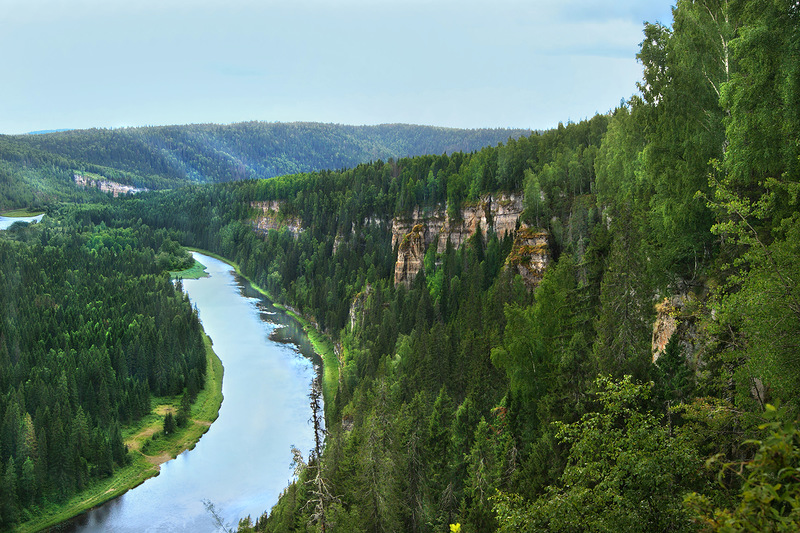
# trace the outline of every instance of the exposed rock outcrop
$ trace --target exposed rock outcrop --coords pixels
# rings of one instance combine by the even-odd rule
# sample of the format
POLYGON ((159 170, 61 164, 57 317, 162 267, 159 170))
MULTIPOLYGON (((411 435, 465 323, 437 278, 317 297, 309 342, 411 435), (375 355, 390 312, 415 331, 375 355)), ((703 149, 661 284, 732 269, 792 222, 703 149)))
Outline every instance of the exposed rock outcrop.
POLYGON ((437 253, 445 252, 448 237, 456 249, 465 243, 480 228, 485 238, 490 229, 500 236, 514 233, 519 217, 523 210, 522 196, 504 194, 496 196, 486 195, 476 203, 465 206, 457 219, 451 218, 445 208, 439 207, 427 210, 418 208, 408 217, 392 219, 392 247, 396 246, 400 243, 395 270, 395 283, 410 283, 422 267, 422 258, 427 248, 438 238, 437 253), (407 239, 410 241, 404 246, 407 239))
POLYGON ((427 248, 438 236, 437 252, 441 254, 445 250, 448 237, 454 247, 458 248, 475 233, 479 225, 484 236, 491 229, 501 237, 515 231, 517 221, 524 210, 522 196, 501 194, 497 196, 488 195, 481 197, 479 201, 462 208, 459 219, 451 219, 445 208, 439 207, 427 210, 416 208, 409 217, 395 218, 392 222, 392 243, 393 247, 405 237, 417 224, 424 225, 424 243, 427 248))
POLYGON ((515 232, 518 219, 524 209, 522 196, 513 195, 501 195, 496 197, 490 196, 483 196, 477 204, 465 206, 461 211, 461 220, 455 222, 448 217, 441 232, 446 236, 439 239, 439 245, 437 251, 441 254, 445 249, 448 235, 452 244, 457 248, 469 239, 480 227, 485 238, 490 228, 501 238, 506 234, 511 234, 515 232))
POLYGON ((548 233, 523 225, 516 232, 513 247, 506 260, 506 266, 520 274, 529 289, 533 289, 540 283, 549 262, 548 233))
POLYGON ((260 233, 267 233, 271 230, 279 230, 285 227, 296 239, 303 230, 302 222, 298 217, 292 216, 282 216, 280 212, 281 208, 281 201, 277 200, 268 200, 270 201, 252 202, 250 206, 261 211, 253 222, 254 229, 260 233))
POLYGON ((655 306, 656 312, 656 318, 653 326, 652 343, 652 358, 653 364, 663 355, 670 341, 679 343, 681 352, 689 364, 695 364, 694 360, 700 349, 701 337, 697 329, 697 319, 692 309, 698 305, 696 296, 692 293, 687 293, 665 298, 655 306))
POLYGON ((678 322, 676 317, 677 313, 677 308, 676 306, 679 302, 679 297, 666 298, 660 303, 656 305, 656 311, 657 315, 653 326, 652 343, 652 361, 655 363, 664 352, 668 343, 677 329, 678 322))
POLYGON ((358 326, 363 326, 364 311, 368 299, 372 292, 372 288, 371 285, 367 284, 365 290, 356 294, 350 307, 349 316, 350 327, 352 331, 358 326), (363 324, 358 324, 360 319, 363 324))
POLYGON ((423 259, 425 251, 425 242, 424 240, 425 228, 422 224, 417 224, 405 236, 399 246, 397 260, 395 268, 395 284, 403 283, 409 286, 423 266, 423 259))
POLYGON ((103 192, 110 193, 117 198, 120 194, 124 195, 147 191, 147 188, 139 188, 109 180, 92 178, 79 173, 73 173, 73 180, 77 186, 82 187, 97 188, 103 192))
POLYGON ((444 208, 438 208, 431 210, 423 210, 418 207, 412 213, 410 217, 395 217, 392 221, 392 248, 394 249, 416 226, 421 225, 423 241, 426 248, 440 233, 445 224, 446 216, 444 208))

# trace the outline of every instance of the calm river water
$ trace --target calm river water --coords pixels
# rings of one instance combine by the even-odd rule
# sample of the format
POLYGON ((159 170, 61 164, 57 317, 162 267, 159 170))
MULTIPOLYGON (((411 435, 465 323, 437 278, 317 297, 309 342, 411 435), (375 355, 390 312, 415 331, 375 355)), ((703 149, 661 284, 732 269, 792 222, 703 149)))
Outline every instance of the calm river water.
POLYGON ((42 220, 44 214, 28 217, 8 217, 0 216, 0 230, 6 230, 12 225, 17 222, 25 223, 38 222, 42 220))
POLYGON ((217 420, 200 440, 195 448, 162 465, 161 474, 114 500, 76 519, 73 530, 83 532, 211 532, 217 529, 203 502, 211 501, 227 525, 235 527, 241 517, 251 515, 253 520, 274 505, 291 478, 291 446, 295 445, 305 453, 313 447, 313 433, 308 421, 311 415, 308 395, 314 374, 313 351, 301 328, 289 317, 274 307, 234 273, 227 263, 196 253, 196 258, 207 267, 210 277, 197 280, 184 280, 184 287, 199 313, 203 326, 224 366, 223 392, 224 400, 217 420))

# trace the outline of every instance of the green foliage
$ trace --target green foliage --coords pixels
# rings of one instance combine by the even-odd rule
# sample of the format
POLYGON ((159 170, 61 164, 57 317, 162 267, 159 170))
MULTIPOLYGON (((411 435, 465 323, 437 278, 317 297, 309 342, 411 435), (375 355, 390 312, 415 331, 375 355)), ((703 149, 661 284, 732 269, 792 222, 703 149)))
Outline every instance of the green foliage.
MULTIPOLYGON (((710 455, 768 470, 765 450, 756 463, 746 442, 768 401, 780 400, 791 415, 800 410, 800 364, 795 350, 800 332, 798 176, 800 115, 798 9, 792 1, 730 2, 678 0, 672 25, 646 24, 639 57, 644 69, 640 92, 611 113, 481 149, 436 143, 465 136, 457 131, 396 126, 355 128, 309 124, 170 127, 64 133, 26 138, 0 138, 0 207, 49 204, 58 199, 97 201, 59 216, 65 226, 15 227, 0 246, 4 314, 0 334, 0 480, 4 485, 0 513, 5 521, 60 490, 69 494, 122 462, 118 425, 143 410, 151 392, 197 394, 204 368, 194 363, 192 314, 161 271, 181 267, 187 258, 177 243, 208 249, 236 262, 247 276, 330 336, 340 370, 338 388, 326 404, 327 434, 323 456, 300 474, 271 513, 241 525, 242 530, 294 531, 311 525, 319 490, 307 482, 324 480, 333 497, 325 508, 326 531, 446 531, 451 523, 466 530, 679 531, 695 528, 681 499, 688 490, 705 494, 695 518, 748 520, 775 511, 789 517, 793 493, 783 493, 795 459, 789 451, 783 469, 751 485, 741 512, 733 503, 742 482, 727 469, 721 486, 709 484, 698 464, 710 455), (412 214, 447 213, 453 223, 488 195, 525 193, 523 223, 548 231, 549 267, 533 294, 506 264, 515 236, 476 233, 461 245, 429 243, 414 283, 395 285, 391 227, 412 214), (171 183, 226 181, 303 171, 291 176, 148 193, 115 201, 71 188, 71 169, 162 187, 171 183), (677 329, 657 364, 652 363, 654 304, 666 297, 689 295, 677 329), (264 204, 277 211, 268 216, 271 229, 253 231, 264 204), (159 333, 167 328, 185 333, 185 343, 159 333), (57 362, 45 372, 32 353, 57 362), (396 158, 420 150, 445 154, 396 158), (137 296, 130 302, 117 295, 117 289, 137 296), (80 277, 87 271, 97 273, 91 284, 80 277)), ((508 131, 466 133, 481 142, 508 131)))
POLYGON ((732 508, 719 508, 707 497, 694 492, 686 497, 686 504, 702 531, 725 532, 790 532, 800 530, 800 432, 795 423, 783 420, 779 411, 768 403, 765 414, 769 422, 759 427, 767 433, 762 440, 753 440, 746 442, 758 448, 752 460, 736 463, 720 463, 713 456, 708 465, 719 469, 720 478, 730 471, 743 481, 738 497, 732 508))
POLYGON ((176 424, 175 418, 171 410, 166 413, 163 424, 163 429, 164 435, 169 435, 173 433, 176 429, 177 425, 176 424))
POLYGON ((535 502, 527 503, 515 495, 500 495, 494 502, 500 524, 499 531, 533 531, 545 529, 549 531, 692 531, 692 526, 682 505, 682 493, 698 484, 696 472, 701 460, 687 443, 670 435, 669 429, 663 426, 661 418, 647 409, 651 386, 636 384, 627 376, 620 381, 601 378, 597 379, 599 411, 586 414, 579 421, 569 424, 559 423, 558 438, 570 447, 567 464, 557 486, 552 486, 535 502))
POLYGON ((465 130, 407 125, 354 126, 311 123, 278 123, 248 122, 229 125, 214 124, 136 128, 76 130, 38 135, 0 136, 0 159, 12 161, 37 159, 43 163, 55 162, 67 168, 93 172, 117 182, 159 190, 188 183, 212 183, 243 179, 264 178, 310 171, 351 167, 371 160, 476 150, 529 132, 524 130, 496 129, 465 130))
POLYGON ((563 256, 553 269, 548 271, 537 290, 535 304, 529 307, 506 306, 505 311, 506 323, 503 340, 503 345, 493 349, 492 358, 494 365, 507 373, 511 390, 526 399, 533 399, 543 396, 554 383, 554 379, 558 364, 557 358, 564 341, 563 332, 568 329, 574 310, 567 303, 569 296, 575 288, 574 265, 569 256, 563 256))
POLYGON ((119 427, 150 412, 150 395, 175 394, 185 387, 187 374, 205 375, 205 354, 197 314, 156 263, 154 248, 177 246, 165 233, 143 226, 122 229, 93 224, 82 209, 66 207, 36 225, 0 234, 0 277, 4 288, 0 295, 0 458, 6 487, 0 502, 3 527, 8 527, 40 505, 68 500, 74 493, 107 476, 128 462, 119 427))

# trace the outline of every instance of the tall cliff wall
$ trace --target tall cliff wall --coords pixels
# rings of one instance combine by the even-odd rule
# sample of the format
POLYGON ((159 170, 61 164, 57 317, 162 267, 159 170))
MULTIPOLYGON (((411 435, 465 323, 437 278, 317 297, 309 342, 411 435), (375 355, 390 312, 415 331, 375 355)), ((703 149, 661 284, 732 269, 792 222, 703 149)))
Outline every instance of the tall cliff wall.
POLYGON ((524 208, 522 195, 504 194, 482 196, 478 202, 463 207, 457 219, 452 219, 445 208, 440 207, 428 210, 416 209, 410 216, 392 219, 392 245, 398 249, 395 270, 395 284, 404 283, 409 286, 423 266, 423 257, 427 248, 438 239, 437 253, 445 252, 448 237, 455 248, 460 247, 480 228, 485 238, 490 229, 500 236, 517 233, 519 242, 512 252, 518 260, 509 265, 522 275, 530 287, 537 285, 548 262, 546 234, 526 230, 522 238, 517 230, 518 220, 524 208))
POLYGON ((413 227, 411 231, 404 236, 398 248, 398 253, 395 268, 395 284, 403 283, 409 286, 423 266, 423 259, 426 247, 424 239, 425 232, 425 228, 423 224, 418 224, 413 227))
POLYGON ((302 222, 298 217, 292 216, 280 216, 281 202, 278 200, 269 200, 271 201, 251 202, 250 206, 260 211, 260 212, 253 222, 254 229, 260 233, 268 233, 269 230, 278 230, 285 227, 295 238, 303 231, 302 222))
POLYGON ((445 208, 439 207, 427 211, 417 207, 410 216, 394 218, 392 222, 392 243, 393 249, 418 223, 424 226, 423 234, 425 247, 429 246, 438 236, 437 253, 444 252, 448 236, 454 247, 458 248, 472 236, 480 225, 484 238, 490 228, 501 237, 506 233, 514 233, 518 219, 524 209, 522 196, 501 194, 496 196, 486 195, 475 203, 462 208, 459 219, 451 219, 445 208))

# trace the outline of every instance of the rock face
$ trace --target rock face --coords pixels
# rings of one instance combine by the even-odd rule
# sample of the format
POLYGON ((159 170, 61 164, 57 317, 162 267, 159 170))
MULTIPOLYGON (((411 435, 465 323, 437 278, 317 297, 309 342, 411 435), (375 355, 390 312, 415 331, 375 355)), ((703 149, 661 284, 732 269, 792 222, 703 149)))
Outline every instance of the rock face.
POLYGON ((104 192, 111 193, 114 197, 118 197, 121 193, 124 195, 147 191, 147 188, 139 188, 123 184, 109 180, 104 180, 91 178, 78 173, 73 173, 73 179, 76 185, 80 187, 87 187, 96 188, 104 192))
MULTIPOLYGON (((461 221, 451 221, 448 217, 442 232, 449 235, 453 245, 458 248, 476 232, 479 225, 485 238, 490 227, 501 239, 505 234, 511 234, 515 232, 518 219, 524 209, 522 196, 513 195, 501 195, 496 197, 490 196, 482 197, 478 204, 464 207, 461 212, 461 221)), ((447 237, 439 240, 438 252, 441 253, 445 250, 447 237)))
POLYGON ((452 219, 442 207, 424 211, 418 208, 408 217, 392 219, 392 247, 398 246, 397 260, 395 268, 395 284, 404 283, 408 286, 423 267, 423 257, 427 248, 438 239, 437 253, 445 252, 448 238, 455 248, 461 247, 480 228, 485 238, 490 229, 501 237, 516 233, 515 242, 508 265, 522 275, 529 287, 533 288, 538 284, 549 261, 546 233, 524 227, 517 230, 518 221, 523 209, 523 200, 521 196, 504 194, 495 196, 486 195, 477 202, 462 208, 459 219, 452 219))
POLYGON ((687 364, 691 365, 696 363, 695 359, 702 350, 702 337, 698 331, 697 318, 691 309, 697 307, 698 303, 697 297, 691 293, 687 293, 665 298, 655 306, 656 312, 656 318, 653 326, 652 343, 652 362, 655 363, 664 353, 670 341, 678 343, 682 354, 686 359, 687 364))
POLYGON ((548 233, 523 225, 517 231, 512 249, 506 260, 506 266, 513 269, 521 275, 527 287, 532 290, 540 283, 549 262, 548 233))
POLYGON ((372 289, 371 285, 367 284, 365 290, 356 294, 350 307, 349 315, 350 329, 353 330, 358 326, 363 326, 364 311, 368 298, 372 293, 372 289))
POLYGON ((664 352, 668 343, 677 329, 678 323, 676 316, 677 314, 677 308, 676 304, 680 304, 679 296, 678 297, 666 298, 660 303, 656 305, 657 316, 653 328, 652 343, 652 361, 654 364, 664 352))
POLYGON ((253 222, 254 229, 258 232, 266 234, 271 230, 279 230, 285 227, 296 239, 303 230, 301 219, 294 216, 280 216, 281 203, 278 199, 260 202, 251 202, 251 207, 261 211, 253 222))
POLYGON ((475 233, 479 224, 484 237, 490 228, 501 237, 506 233, 514 233, 518 219, 524 208, 522 196, 501 194, 497 196, 488 195, 481 197, 479 201, 462 209, 458 220, 451 219, 443 207, 423 211, 419 207, 408 217, 392 219, 392 243, 393 249, 416 225, 423 224, 424 247, 428 246, 438 237, 437 253, 444 253, 448 236, 454 248, 458 248, 475 233))
POLYGON ((425 227, 421 224, 417 224, 405 236, 399 246, 397 260, 395 268, 395 284, 403 283, 409 286, 423 266, 423 259, 425 251, 425 239, 424 241, 425 227))
POLYGON ((444 225, 446 217, 444 209, 439 208, 429 211, 422 211, 418 206, 409 218, 399 218, 397 217, 392 220, 392 246, 393 250, 416 226, 422 225, 424 246, 428 246, 441 231, 444 225))

